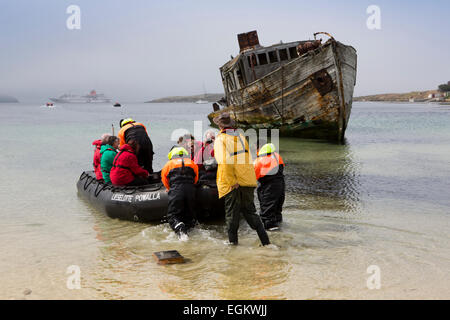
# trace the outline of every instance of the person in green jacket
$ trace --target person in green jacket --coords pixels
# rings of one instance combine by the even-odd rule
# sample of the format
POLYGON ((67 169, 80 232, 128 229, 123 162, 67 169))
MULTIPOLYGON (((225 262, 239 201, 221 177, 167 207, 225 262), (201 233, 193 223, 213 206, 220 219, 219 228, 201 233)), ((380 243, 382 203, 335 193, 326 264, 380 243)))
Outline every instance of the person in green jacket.
POLYGON ((101 158, 101 169, 104 181, 107 184, 111 184, 110 176, 110 172, 113 164, 114 159, 117 153, 116 149, 119 147, 119 141, 118 137, 114 136, 107 137, 107 139, 105 144, 101 146, 100 152, 101 158))

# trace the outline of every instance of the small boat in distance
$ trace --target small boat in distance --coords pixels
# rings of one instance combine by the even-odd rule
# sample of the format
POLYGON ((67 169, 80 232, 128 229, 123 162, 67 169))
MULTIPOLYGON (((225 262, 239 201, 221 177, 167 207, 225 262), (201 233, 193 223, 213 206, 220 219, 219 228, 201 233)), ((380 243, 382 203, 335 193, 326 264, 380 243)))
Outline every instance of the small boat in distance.
POLYGON ((50 101, 51 100, 58 103, 110 103, 111 99, 106 97, 104 94, 98 94, 95 90, 91 90, 89 94, 81 96, 77 95, 69 94, 64 94, 57 98, 50 98, 50 101))
POLYGON ((113 107, 121 107, 121 104, 117 102, 113 104, 113 107))
POLYGON ((54 106, 54 104, 50 102, 45 103, 47 104, 40 106, 42 107, 46 107, 44 108, 51 109, 56 108, 56 106, 54 106))
POLYGON ((238 127, 245 129, 279 129, 280 135, 343 141, 352 106, 353 92, 356 81, 357 57, 355 48, 337 41, 328 33, 320 32, 314 33, 314 40, 298 41, 286 43, 281 42, 268 47, 260 46, 256 30, 238 35, 240 51, 238 55, 223 65, 220 69, 225 95, 224 101, 217 101, 224 106, 219 110, 218 103, 208 117, 212 126, 216 126, 212 119, 223 112, 229 112, 236 122, 238 127), (329 38, 325 43, 315 37, 319 34, 326 34, 329 38))
POLYGON ((194 103, 199 104, 206 104, 210 102, 205 99, 207 99, 207 95, 205 85, 203 82, 203 90, 204 94, 203 95, 203 99, 201 98, 194 103))

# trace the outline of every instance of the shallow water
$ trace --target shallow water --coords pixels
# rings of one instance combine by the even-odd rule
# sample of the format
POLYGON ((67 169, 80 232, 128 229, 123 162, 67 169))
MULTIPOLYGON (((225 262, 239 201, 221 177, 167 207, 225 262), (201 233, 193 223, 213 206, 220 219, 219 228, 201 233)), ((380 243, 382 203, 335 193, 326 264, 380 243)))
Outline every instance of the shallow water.
POLYGON ((225 225, 204 224, 192 232, 189 241, 179 242, 166 224, 141 224, 110 219, 78 197, 75 184, 81 172, 91 168, 93 149, 91 142, 114 125, 117 131, 118 120, 130 116, 147 125, 156 151, 155 169, 160 169, 165 162, 167 150, 176 142, 170 140, 171 132, 179 127, 194 131, 194 121, 203 121, 203 130, 207 129, 206 115, 210 110, 210 105, 182 104, 127 104, 120 109, 107 105, 58 105, 52 109, 30 104, 0 104, 2 119, 0 165, 2 176, 0 184, 0 243, 0 299, 53 299, 57 298, 140 299, 351 299, 450 298, 450 226, 449 222, 450 206, 450 108, 436 105, 410 104, 354 103, 344 145, 312 140, 281 139, 281 153, 286 163, 287 193, 282 231, 269 233, 274 246, 261 248, 255 233, 243 222, 239 231, 240 245, 232 248, 225 245, 225 225), (152 257, 154 251, 176 249, 189 260, 185 265, 158 266, 152 257), (81 290, 67 289, 67 267, 78 265, 81 271, 81 290), (381 273, 381 289, 369 290, 366 284, 369 265, 378 265, 381 273))

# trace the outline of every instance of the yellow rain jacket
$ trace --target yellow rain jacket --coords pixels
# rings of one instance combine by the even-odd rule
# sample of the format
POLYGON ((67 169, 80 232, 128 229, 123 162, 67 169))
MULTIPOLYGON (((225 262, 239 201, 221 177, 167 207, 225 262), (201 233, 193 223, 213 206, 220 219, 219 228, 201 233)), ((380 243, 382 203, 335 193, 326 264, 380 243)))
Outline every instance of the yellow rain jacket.
POLYGON ((249 151, 248 143, 243 135, 232 129, 223 130, 216 138, 214 144, 214 155, 218 164, 217 179, 217 185, 220 199, 231 191, 233 185, 238 184, 244 187, 256 187, 257 183, 253 163, 252 157, 249 151))

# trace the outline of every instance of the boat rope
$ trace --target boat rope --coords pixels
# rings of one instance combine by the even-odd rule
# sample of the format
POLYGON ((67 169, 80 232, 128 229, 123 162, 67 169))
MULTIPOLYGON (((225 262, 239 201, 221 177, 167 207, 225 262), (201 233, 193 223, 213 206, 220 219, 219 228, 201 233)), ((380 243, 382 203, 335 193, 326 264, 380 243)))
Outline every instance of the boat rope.
POLYGON ((86 190, 89 186, 94 180, 95 179, 91 177, 87 177, 87 178, 84 184, 84 190, 86 190))
POLYGON ((83 172, 80 176, 79 180, 81 181, 85 180, 83 187, 86 191, 90 185, 95 182, 96 186, 94 192, 96 198, 102 191, 109 190, 114 193, 121 192, 127 195, 133 194, 137 192, 153 192, 161 190, 163 187, 162 183, 153 184, 149 185, 135 186, 115 186, 111 184, 106 184, 97 180, 86 172, 83 172))
POLYGON ((150 187, 149 185, 137 186, 124 186, 104 185, 104 186, 103 190, 109 190, 112 192, 121 192, 127 195, 129 195, 133 194, 137 192, 154 192, 162 189, 163 184, 157 184, 154 186, 150 187))
POLYGON ((328 33, 326 32, 317 32, 313 34, 314 36, 314 40, 317 40, 316 37, 318 34, 323 34, 328 36, 329 37, 334 41, 335 41, 334 37, 328 33))
MULTIPOLYGON (((278 108, 275 102, 273 101, 271 104, 273 105, 281 119, 281 123, 283 124, 284 123, 284 119, 283 115, 278 108)), ((267 92, 269 97, 273 100, 274 100, 273 96, 269 93, 266 86, 265 85, 264 80, 263 82, 261 78, 261 83, 263 86, 263 91, 261 92, 267 92)), ((261 105, 264 101, 265 100, 263 95, 261 95, 261 105)))
POLYGON ((96 188, 95 192, 94 193, 95 197, 99 197, 97 196, 108 186, 104 184, 102 184, 99 183, 96 188), (99 191, 98 188, 101 184, 102 185, 102 186, 99 191))
POLYGON ((88 176, 85 172, 81 172, 83 173, 81 174, 79 180, 83 180, 88 176))

